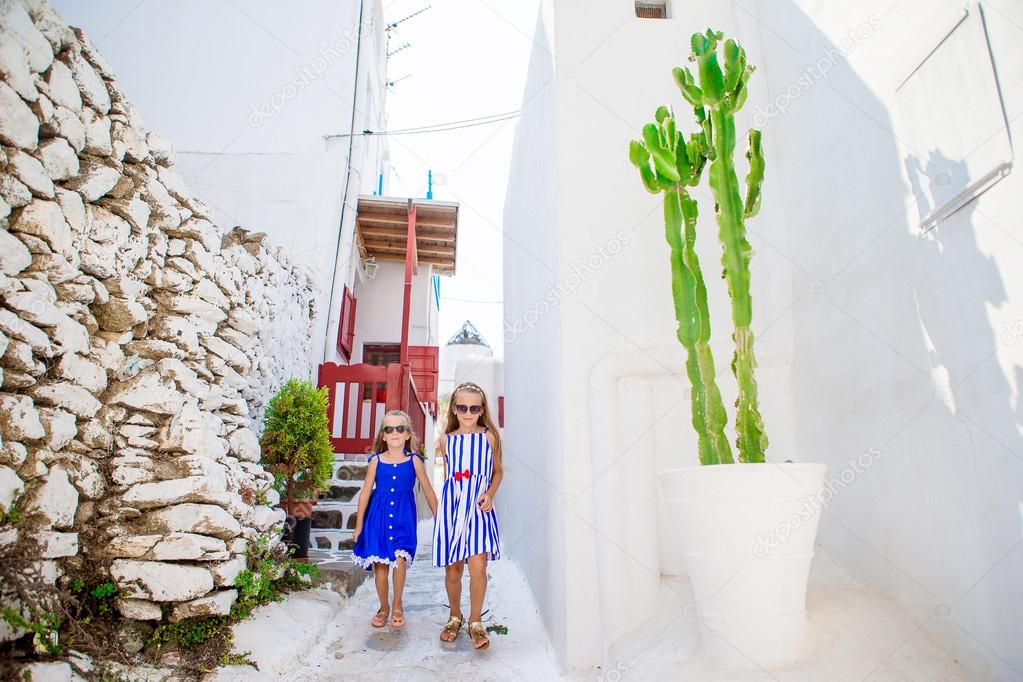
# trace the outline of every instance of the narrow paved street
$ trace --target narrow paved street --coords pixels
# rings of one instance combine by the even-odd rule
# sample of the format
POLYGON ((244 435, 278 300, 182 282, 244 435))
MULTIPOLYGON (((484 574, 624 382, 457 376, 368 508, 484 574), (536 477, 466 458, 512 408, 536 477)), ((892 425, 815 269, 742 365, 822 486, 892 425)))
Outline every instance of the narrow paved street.
MULTIPOLYGON (((388 626, 376 630, 368 624, 379 605, 372 580, 367 578, 323 637, 324 646, 317 649, 290 679, 313 680, 545 680, 560 679, 552 650, 525 578, 515 563, 507 558, 491 562, 488 569, 490 579, 484 618, 486 625, 501 624, 508 627, 508 635, 491 633, 491 646, 485 651, 474 651, 464 626, 454 644, 439 642, 439 633, 448 616, 442 570, 431 566, 431 521, 420 522, 418 555, 409 572, 405 593, 406 625, 399 629, 388 626)), ((463 611, 468 615, 468 575, 466 571, 463 590, 463 611)))

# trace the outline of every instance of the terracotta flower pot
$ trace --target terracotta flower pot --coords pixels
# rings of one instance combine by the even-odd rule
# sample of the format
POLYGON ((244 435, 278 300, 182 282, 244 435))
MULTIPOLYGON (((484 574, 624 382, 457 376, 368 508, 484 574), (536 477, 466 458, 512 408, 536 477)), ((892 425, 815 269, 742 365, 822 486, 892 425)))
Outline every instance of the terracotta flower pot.
POLYGON ((301 498, 303 499, 295 499, 285 503, 284 506, 288 514, 298 519, 307 518, 311 517, 312 509, 315 503, 314 499, 301 498))

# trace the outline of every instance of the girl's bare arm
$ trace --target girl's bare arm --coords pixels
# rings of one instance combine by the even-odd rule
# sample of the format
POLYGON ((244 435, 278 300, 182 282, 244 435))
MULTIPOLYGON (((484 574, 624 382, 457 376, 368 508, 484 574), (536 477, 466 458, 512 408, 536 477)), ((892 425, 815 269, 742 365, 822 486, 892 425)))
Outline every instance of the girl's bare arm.
POLYGON ((364 517, 372 491, 375 479, 378 458, 374 457, 370 462, 366 471, 366 476, 359 496, 356 525, 353 534, 353 540, 357 541, 362 529, 364 517))
POLYGON ((413 462, 417 478, 421 485, 432 513, 436 516, 437 510, 437 500, 432 483, 427 475, 423 461, 418 457, 414 457, 413 462))

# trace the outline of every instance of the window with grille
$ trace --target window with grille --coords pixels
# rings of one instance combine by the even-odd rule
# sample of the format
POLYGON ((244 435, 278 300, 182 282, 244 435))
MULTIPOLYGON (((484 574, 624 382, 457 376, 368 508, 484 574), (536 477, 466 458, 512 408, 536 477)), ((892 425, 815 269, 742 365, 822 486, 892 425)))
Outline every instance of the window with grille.
POLYGON ((661 2, 635 2, 635 10, 637 18, 658 19, 666 19, 668 14, 667 1, 661 2))

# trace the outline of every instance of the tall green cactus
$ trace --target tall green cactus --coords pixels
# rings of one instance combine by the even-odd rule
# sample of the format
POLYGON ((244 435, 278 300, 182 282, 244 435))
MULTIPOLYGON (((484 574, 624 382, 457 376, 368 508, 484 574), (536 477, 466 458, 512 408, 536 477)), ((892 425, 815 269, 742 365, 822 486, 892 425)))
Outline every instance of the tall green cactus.
POLYGON ((716 383, 713 357, 709 346, 710 328, 706 288, 695 248, 696 227, 698 212, 697 204, 686 188, 697 185, 706 162, 707 144, 703 133, 692 134, 687 143, 676 129, 674 118, 665 106, 656 112, 656 123, 648 123, 643 130, 643 140, 630 143, 630 160, 638 168, 645 187, 652 193, 663 192, 665 237, 670 249, 672 288, 678 338, 687 351, 686 369, 692 388, 692 423, 698 435, 699 460, 703 464, 730 463, 734 461, 724 430, 728 418, 716 383))
POLYGON ((704 464, 733 462, 731 452, 723 436, 725 418, 709 348, 710 332, 705 288, 693 244, 695 239, 696 203, 685 188, 697 185, 704 164, 709 161, 709 182, 714 199, 722 253, 723 277, 726 281, 731 302, 735 349, 731 366, 738 385, 736 428, 740 462, 763 462, 768 443, 758 405, 753 344, 749 262, 753 251, 746 237, 745 221, 759 211, 764 170, 760 131, 750 129, 745 200, 741 197, 734 163, 735 139, 735 114, 746 102, 748 81, 754 70, 741 46, 730 39, 724 42, 724 70, 718 59, 717 47, 724 35, 710 30, 692 35, 690 60, 697 63, 697 77, 687 68, 675 68, 672 75, 684 98, 693 108, 699 131, 685 144, 684 165, 677 153, 681 137, 667 108, 658 108, 656 122, 643 128, 643 141, 630 143, 630 160, 638 167, 645 187, 653 193, 665 191, 665 228, 671 252, 673 292, 680 340, 687 349, 687 372, 693 384, 693 424, 698 433, 700 461, 704 464), (681 236, 681 222, 685 222, 685 237, 681 236))

